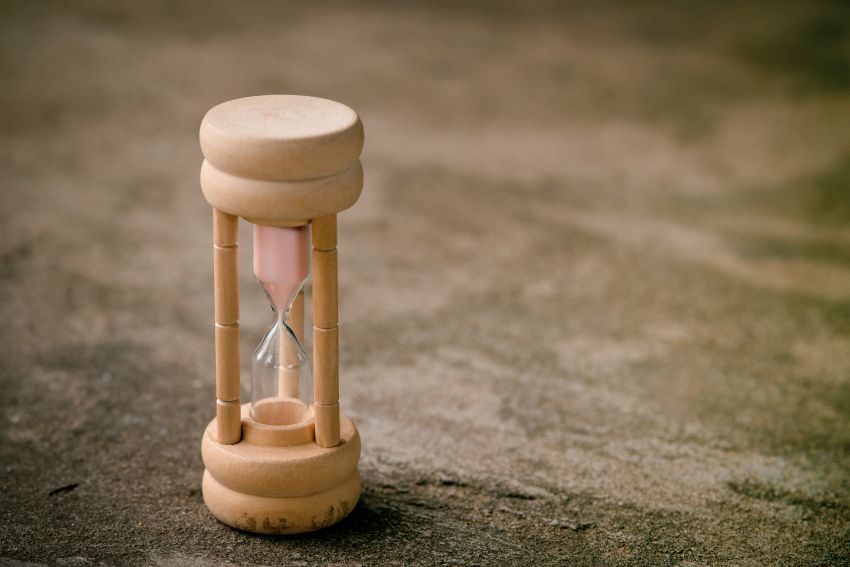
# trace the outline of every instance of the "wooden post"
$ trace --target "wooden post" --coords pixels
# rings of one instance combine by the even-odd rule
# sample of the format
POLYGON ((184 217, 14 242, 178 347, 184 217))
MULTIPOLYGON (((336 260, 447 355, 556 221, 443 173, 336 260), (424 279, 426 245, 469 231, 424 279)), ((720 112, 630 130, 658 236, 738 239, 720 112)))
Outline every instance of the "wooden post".
POLYGON ((339 383, 338 370, 338 283, 336 213, 313 219, 312 238, 313 315, 314 384, 316 441, 319 446, 328 448, 338 446, 340 439, 339 383))
POLYGON ((223 444, 237 444, 241 439, 240 369, 239 350, 239 298, 237 253, 238 217, 213 208, 214 269, 215 329, 217 420, 217 441, 223 444))

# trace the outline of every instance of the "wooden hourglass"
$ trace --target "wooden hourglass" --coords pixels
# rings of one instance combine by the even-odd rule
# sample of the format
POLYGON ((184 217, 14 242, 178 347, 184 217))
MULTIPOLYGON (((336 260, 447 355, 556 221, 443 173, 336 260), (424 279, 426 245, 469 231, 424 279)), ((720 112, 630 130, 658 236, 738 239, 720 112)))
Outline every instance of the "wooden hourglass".
POLYGON ((356 203, 362 189, 363 171, 358 158, 363 145, 363 127, 356 113, 345 105, 313 97, 278 95, 236 99, 216 106, 202 119, 200 141, 205 159, 201 169, 201 190, 213 209, 216 380, 216 417, 207 427, 201 444, 204 464, 203 495, 208 508, 220 521, 237 528, 260 533, 291 534, 315 530, 332 525, 348 515, 360 496, 359 457, 361 444, 356 426, 339 409, 336 214, 356 203), (252 403, 240 402, 239 299, 237 268, 237 226, 239 216, 254 225, 254 272, 275 310, 275 322, 254 354, 252 369, 252 403), (312 278, 313 357, 304 345, 305 287, 312 278), (312 275, 308 277, 308 250, 312 235, 312 275))

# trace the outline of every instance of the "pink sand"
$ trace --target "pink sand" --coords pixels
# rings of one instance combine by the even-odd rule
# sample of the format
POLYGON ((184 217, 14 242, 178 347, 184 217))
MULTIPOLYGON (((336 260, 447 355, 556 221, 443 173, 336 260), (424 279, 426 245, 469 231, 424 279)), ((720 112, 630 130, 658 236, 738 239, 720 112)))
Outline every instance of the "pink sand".
POLYGON ((308 261, 307 257, 309 237, 309 228, 306 226, 294 228, 284 228, 259 225, 254 225, 254 252, 253 261, 255 277, 261 282, 277 308, 281 310, 285 309, 292 295, 307 276, 308 268, 308 261))

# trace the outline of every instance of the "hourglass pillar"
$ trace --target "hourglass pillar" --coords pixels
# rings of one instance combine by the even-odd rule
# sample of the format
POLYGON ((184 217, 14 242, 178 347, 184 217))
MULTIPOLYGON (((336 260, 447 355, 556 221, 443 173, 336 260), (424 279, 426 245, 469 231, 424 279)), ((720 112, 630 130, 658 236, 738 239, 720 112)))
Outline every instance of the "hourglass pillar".
POLYGON ((337 214, 354 205, 362 190, 363 172, 358 158, 363 144, 363 128, 354 110, 329 100, 298 96, 262 96, 229 101, 209 110, 201 125, 200 138, 205 160, 200 171, 203 194, 214 210, 214 233, 217 413, 202 439, 204 501, 220 521, 238 528, 261 533, 290 534, 321 529, 348 516, 360 496, 359 460, 360 440, 356 426, 339 410, 337 214), (239 296, 237 276, 237 225, 239 217, 254 225, 254 273, 272 304, 273 321, 252 358, 251 403, 241 404, 239 396, 239 296), (312 356, 304 342, 306 297, 312 279, 312 356))
POLYGON ((314 324, 313 328, 316 437, 316 443, 322 447, 335 447, 339 442, 340 410, 339 406, 338 325, 338 292, 336 215, 327 215, 313 220, 312 252, 314 287, 314 324))
POLYGON ((239 325, 239 312, 237 240, 238 217, 213 208, 215 334, 216 370, 216 412, 217 420, 216 437, 219 442, 225 444, 234 444, 240 442, 241 436, 239 325))

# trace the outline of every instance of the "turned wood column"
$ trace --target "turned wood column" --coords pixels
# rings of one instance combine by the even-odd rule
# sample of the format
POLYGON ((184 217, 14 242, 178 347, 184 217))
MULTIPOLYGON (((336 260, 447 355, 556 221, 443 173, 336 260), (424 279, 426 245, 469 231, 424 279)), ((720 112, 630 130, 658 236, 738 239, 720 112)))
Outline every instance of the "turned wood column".
POLYGON ((235 444, 241 440, 240 369, 239 338, 239 322, 238 253, 238 217, 213 208, 213 215, 215 324, 217 440, 223 444, 235 444))
POLYGON ((316 433, 316 443, 322 447, 334 447, 340 442, 339 374, 338 353, 339 349, 338 330, 338 278, 336 214, 313 218, 312 243, 313 316, 314 386, 316 433))

